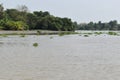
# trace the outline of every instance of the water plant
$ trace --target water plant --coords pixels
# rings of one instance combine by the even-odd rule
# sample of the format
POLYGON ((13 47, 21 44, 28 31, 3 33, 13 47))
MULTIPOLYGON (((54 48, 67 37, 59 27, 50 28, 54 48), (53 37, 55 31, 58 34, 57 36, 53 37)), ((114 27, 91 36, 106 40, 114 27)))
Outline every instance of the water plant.
POLYGON ((84 35, 84 37, 89 37, 89 35, 84 35))
POLYGON ((39 29, 37 32, 37 35, 40 35, 41 33, 41 31, 39 29))
POLYGON ((36 47, 38 46, 38 43, 33 43, 33 46, 36 47))
POLYGON ((73 34, 80 34, 77 32, 70 31, 67 31, 63 32, 59 32, 58 35, 61 36, 73 34))
POLYGON ((94 32, 94 34, 99 35, 104 34, 101 32, 94 32))
POLYGON ((61 32, 57 35, 62 36, 66 35, 64 34, 66 33, 61 32))
POLYGON ((0 36, 4 37, 8 37, 8 35, 6 34, 0 34, 0 36))
POLYGON ((109 35, 119 35, 115 32, 108 32, 109 35))
POLYGON ((20 37, 25 37, 25 34, 21 34, 20 37))

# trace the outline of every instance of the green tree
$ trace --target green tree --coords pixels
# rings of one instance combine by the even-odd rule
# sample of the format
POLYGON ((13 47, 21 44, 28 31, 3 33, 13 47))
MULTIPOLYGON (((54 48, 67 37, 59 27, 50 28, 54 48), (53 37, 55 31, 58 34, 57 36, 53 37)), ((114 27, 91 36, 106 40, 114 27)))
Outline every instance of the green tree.
POLYGON ((15 9, 8 9, 5 11, 7 18, 10 20, 17 21, 21 20, 19 18, 19 11, 15 9))
POLYGON ((110 21, 108 24, 110 25, 110 30, 117 30, 117 21, 115 19, 114 21, 110 21))
POLYGON ((37 16, 31 13, 28 13, 27 16, 27 24, 29 27, 29 29, 35 29, 37 24, 37 16))
POLYGON ((11 20, 7 21, 3 26, 5 27, 2 29, 7 30, 24 30, 28 29, 28 27, 24 22, 18 21, 12 21, 11 20))
POLYGON ((4 15, 4 8, 2 4, 0 4, 0 19, 3 19, 4 15))

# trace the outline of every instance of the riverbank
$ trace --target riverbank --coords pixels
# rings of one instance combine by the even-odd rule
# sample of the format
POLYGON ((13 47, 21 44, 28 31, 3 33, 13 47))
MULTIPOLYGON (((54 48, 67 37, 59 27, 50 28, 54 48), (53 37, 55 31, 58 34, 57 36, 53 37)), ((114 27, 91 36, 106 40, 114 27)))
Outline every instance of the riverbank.
POLYGON ((0 36, 4 36, 5 37, 9 35, 19 35, 23 36, 28 35, 57 35, 61 36, 73 34, 78 34, 80 36, 88 37, 92 35, 92 36, 103 35, 109 35, 116 36, 120 36, 120 31, 73 31, 75 32, 71 31, 56 31, 42 30, 33 30, 19 31, 9 31, 5 30, 7 31, 0 31, 0 36))
POLYGON ((44 34, 50 35, 54 34, 67 33, 75 33, 71 31, 56 31, 42 30, 33 30, 29 31, 31 30, 27 30, 25 31, 0 31, 0 35, 4 34, 9 35, 18 35, 22 34, 29 35, 39 35, 37 34, 42 35, 46 35, 44 34))

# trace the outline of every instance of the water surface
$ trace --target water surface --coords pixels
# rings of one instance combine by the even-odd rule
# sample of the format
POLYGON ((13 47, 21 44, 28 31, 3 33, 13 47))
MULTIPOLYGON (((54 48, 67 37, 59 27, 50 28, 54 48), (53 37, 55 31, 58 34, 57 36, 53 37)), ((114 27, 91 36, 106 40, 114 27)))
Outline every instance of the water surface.
POLYGON ((70 35, 60 36, 62 37, 55 35, 46 35, 40 36, 33 35, 24 37, 16 36, 0 37, 0 80, 120 80, 120 44, 120 37, 118 36, 101 35, 97 36, 91 36, 87 37, 76 35, 70 35), (32 43, 38 43, 38 47, 34 47, 32 43), (52 38, 49 37, 53 36, 52 37, 52 38))

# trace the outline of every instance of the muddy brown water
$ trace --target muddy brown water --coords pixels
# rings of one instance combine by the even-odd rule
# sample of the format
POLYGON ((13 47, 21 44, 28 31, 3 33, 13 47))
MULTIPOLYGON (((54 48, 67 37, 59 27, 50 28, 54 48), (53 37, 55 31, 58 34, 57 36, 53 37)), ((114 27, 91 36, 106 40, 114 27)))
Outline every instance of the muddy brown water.
POLYGON ((120 36, 111 36, 107 35, 91 36, 87 37, 76 35, 70 35, 60 36, 62 37, 55 35, 45 35, 39 36, 33 35, 29 36, 21 37, 17 35, 17 36, 0 37, 0 80, 120 80, 120 36), (33 43, 38 43, 38 46, 36 47, 33 46, 33 43))

